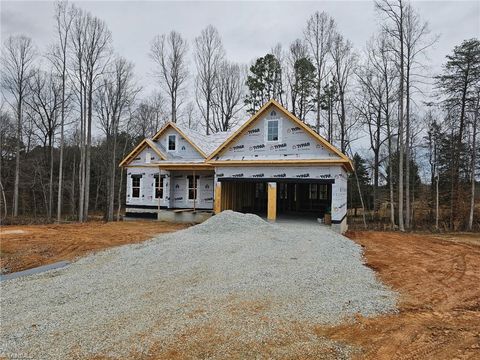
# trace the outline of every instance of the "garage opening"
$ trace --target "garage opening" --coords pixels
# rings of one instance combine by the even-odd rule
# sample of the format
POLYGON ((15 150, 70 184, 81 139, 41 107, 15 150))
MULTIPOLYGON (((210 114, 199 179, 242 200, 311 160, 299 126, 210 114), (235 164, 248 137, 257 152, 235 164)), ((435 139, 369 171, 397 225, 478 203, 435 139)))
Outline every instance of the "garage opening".
POLYGON ((330 213, 332 200, 332 186, 333 180, 313 179, 274 179, 274 182, 270 179, 221 179, 221 210, 229 209, 240 212, 257 214, 261 216, 266 216, 269 208, 268 197, 268 184, 273 182, 276 183, 276 195, 272 198, 276 200, 274 205, 276 216, 284 217, 323 218, 326 213, 330 213))
POLYGON ((332 196, 332 185, 327 183, 309 182, 296 183, 284 182, 279 182, 277 185, 277 215, 303 215, 323 218, 324 214, 330 212, 332 196))
POLYGON ((267 212, 267 182, 241 181, 222 181, 221 209, 224 210, 228 209, 231 210, 246 213, 252 213, 265 216, 267 212))

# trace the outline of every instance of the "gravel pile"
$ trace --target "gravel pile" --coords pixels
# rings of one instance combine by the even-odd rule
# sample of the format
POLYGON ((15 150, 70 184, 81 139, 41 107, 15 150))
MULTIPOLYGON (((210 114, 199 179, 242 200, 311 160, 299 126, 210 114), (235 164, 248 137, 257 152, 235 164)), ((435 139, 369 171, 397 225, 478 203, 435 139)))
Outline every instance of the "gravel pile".
MULTIPOLYGON (((98 354, 114 357, 124 357, 147 353, 152 346, 162 349, 177 348, 181 343, 195 351, 213 336, 207 330, 225 338, 210 349, 207 357, 222 358, 239 354, 243 357, 255 357, 254 345, 280 341, 282 336, 297 337, 304 351, 319 345, 319 338, 302 335, 303 330, 295 332, 291 324, 297 329, 314 324, 336 324, 349 319, 356 313, 368 316, 395 311, 396 294, 377 281, 373 272, 363 264, 361 247, 346 238, 315 223, 294 222, 271 224, 254 215, 225 211, 201 224, 175 233, 166 234, 141 244, 118 247, 83 258, 66 268, 1 283, 1 320, 0 355, 12 358, 22 356, 35 358, 62 359, 70 357, 86 357, 98 354)), ((347 357, 351 349, 323 339, 325 347, 337 349, 333 357, 347 357)), ((269 356, 283 355, 269 352, 269 356)), ((289 351, 284 345, 282 351, 289 351)))

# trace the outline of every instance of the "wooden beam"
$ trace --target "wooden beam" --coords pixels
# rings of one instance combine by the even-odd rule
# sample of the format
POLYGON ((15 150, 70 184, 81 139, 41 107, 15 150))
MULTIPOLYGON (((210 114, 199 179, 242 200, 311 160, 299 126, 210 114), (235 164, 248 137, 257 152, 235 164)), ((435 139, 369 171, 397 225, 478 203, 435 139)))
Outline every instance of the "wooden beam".
POLYGON ((276 210, 277 190, 277 183, 273 182, 269 182, 268 185, 268 192, 267 215, 267 219, 272 221, 276 220, 276 210))
POLYGON ((222 186, 221 182, 217 182, 214 194, 214 213, 217 214, 221 212, 222 210, 222 205, 221 207, 222 201, 222 186))

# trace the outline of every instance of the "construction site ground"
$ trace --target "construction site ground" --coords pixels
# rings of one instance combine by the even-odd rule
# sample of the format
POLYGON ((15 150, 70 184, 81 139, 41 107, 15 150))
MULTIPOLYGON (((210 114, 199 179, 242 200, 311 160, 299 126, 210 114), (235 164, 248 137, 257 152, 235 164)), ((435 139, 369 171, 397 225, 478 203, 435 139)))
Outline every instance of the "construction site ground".
MULTIPOLYGON (((382 281, 400 294, 399 313, 368 318, 357 317, 356 322, 333 327, 319 326, 304 331, 312 331, 319 339, 325 337, 357 347, 359 351, 355 353, 354 357, 372 359, 480 359, 480 238, 478 234, 433 234, 357 231, 348 233, 348 237, 364 247, 365 263, 373 269, 382 281)), ((0 252, 2 269, 14 272, 62 260, 71 260, 86 254, 114 246, 140 242, 160 233, 175 231, 186 227, 186 225, 139 221, 113 223, 91 222, 84 224, 9 226, 0 228, 1 234, 0 252)), ((216 346, 207 342, 205 346, 216 346)), ((203 354, 209 350, 201 348, 203 354)))
POLYGON ((0 265, 4 273, 15 272, 53 263, 64 260, 73 260, 78 257, 97 251, 116 246, 141 242, 146 240, 157 234, 175 231, 188 227, 188 225, 151 221, 126 221, 105 223, 98 221, 84 223, 12 226, 6 226, 0 227, 0 265))

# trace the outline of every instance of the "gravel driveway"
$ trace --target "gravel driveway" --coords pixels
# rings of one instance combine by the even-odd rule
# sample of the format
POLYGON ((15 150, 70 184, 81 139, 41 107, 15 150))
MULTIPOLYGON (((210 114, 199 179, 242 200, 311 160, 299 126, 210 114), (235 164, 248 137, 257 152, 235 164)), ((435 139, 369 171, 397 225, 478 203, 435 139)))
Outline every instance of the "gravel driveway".
POLYGON ((312 329, 319 325, 333 325, 352 318, 357 313, 368 316, 395 311, 396 294, 377 281, 373 271, 363 265, 361 248, 350 240, 315 223, 293 222, 270 224, 254 215, 225 211, 201 224, 175 233, 163 235, 141 244, 118 247, 83 258, 64 269, 1 283, 1 323, 0 354, 9 358, 21 357, 47 359, 83 358, 98 355, 118 358, 147 356, 216 358, 237 357, 287 357, 293 354, 323 358, 348 357, 352 349, 316 335, 312 329))

